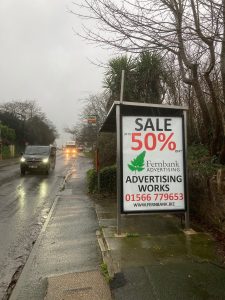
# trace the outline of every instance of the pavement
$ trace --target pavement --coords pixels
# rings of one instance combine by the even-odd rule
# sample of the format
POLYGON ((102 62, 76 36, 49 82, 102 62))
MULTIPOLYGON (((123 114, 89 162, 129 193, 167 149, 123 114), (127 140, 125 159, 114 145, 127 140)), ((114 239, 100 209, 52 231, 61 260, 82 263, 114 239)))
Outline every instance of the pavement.
POLYGON ((121 228, 122 234, 117 235, 116 220, 116 198, 109 195, 97 195, 90 197, 84 192, 75 194, 77 183, 76 176, 67 176, 63 191, 55 201, 40 235, 36 242, 27 262, 9 300, 22 299, 43 299, 47 300, 60 299, 94 299, 105 300, 110 299, 145 300, 149 299, 166 300, 215 299, 219 300, 225 299, 225 269, 221 258, 217 255, 215 242, 209 234, 198 230, 184 231, 182 221, 176 216, 164 214, 122 216, 121 228), (70 229, 76 227, 79 220, 75 219, 73 214, 79 213, 76 208, 84 202, 89 213, 80 216, 85 218, 87 224, 93 207, 97 216, 97 224, 95 228, 87 227, 81 234, 85 234, 86 242, 85 246, 92 250, 87 253, 83 247, 84 259, 80 266, 74 266, 77 262, 74 257, 74 246, 73 241, 78 235, 70 229), (100 263, 94 254, 97 250, 94 240, 98 241, 104 263, 105 271, 103 276, 100 269, 94 266, 100 263), (85 267, 88 261, 89 266, 85 267))
POLYGON ((122 216, 122 234, 118 236, 116 224, 116 204, 115 199, 111 198, 105 197, 95 199, 96 205, 96 210, 100 227, 99 238, 104 259, 109 268, 110 277, 114 278, 110 284, 113 299, 136 299, 140 300, 155 299, 165 300, 184 299, 190 300, 191 299, 225 299, 225 269, 222 263, 223 259, 218 256, 215 242, 209 234, 191 229, 187 231, 184 230, 180 218, 176 216, 167 214, 142 215, 122 216))
POLYGON ((17 158, 4 159, 0 159, 0 168, 3 167, 11 165, 18 164, 20 160, 21 159, 17 157, 17 158))

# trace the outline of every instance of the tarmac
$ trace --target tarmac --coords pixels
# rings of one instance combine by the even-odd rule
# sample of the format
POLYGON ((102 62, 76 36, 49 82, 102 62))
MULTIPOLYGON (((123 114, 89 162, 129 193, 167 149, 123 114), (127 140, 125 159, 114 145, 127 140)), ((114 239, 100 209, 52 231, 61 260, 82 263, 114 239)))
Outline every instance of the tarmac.
MULTIPOLYGON (((216 244, 211 235, 201 231, 191 230, 186 232, 179 217, 168 214, 161 214, 122 216, 121 235, 117 235, 116 198, 109 195, 96 195, 92 197, 84 193, 67 201, 65 210, 65 197, 71 196, 71 186, 76 183, 76 178, 67 176, 62 193, 55 201, 44 226, 15 287, 9 300, 22 299, 44 299, 48 300, 59 299, 91 299, 106 300, 110 299, 141 300, 176 300, 225 299, 225 268, 216 250, 216 244), (75 218, 68 218, 67 223, 63 222, 54 223, 58 220, 54 216, 64 216, 74 209, 75 201, 88 201, 93 204, 97 216, 96 239, 99 244, 106 271, 103 276, 100 270, 87 270, 80 272, 74 272, 73 265, 73 251, 69 251, 50 271, 43 267, 47 261, 51 260, 53 251, 48 248, 53 247, 56 252, 58 247, 64 247, 63 238, 73 224, 75 218), (32 272, 36 274, 33 280, 33 285, 30 285, 30 276, 32 272), (55 226, 60 234, 53 235, 51 231, 55 226)), ((71 239, 68 243, 72 243, 72 234, 71 239)), ((87 246, 92 247, 93 243, 87 246)), ((95 259, 90 257, 90 261, 95 259)))

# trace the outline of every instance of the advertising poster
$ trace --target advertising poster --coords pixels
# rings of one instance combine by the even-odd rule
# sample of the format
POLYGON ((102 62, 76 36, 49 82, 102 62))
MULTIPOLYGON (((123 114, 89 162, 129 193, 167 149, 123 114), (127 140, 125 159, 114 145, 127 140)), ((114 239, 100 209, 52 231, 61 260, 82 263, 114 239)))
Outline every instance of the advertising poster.
POLYGON ((183 128, 183 121, 182 117, 170 117, 122 116, 122 149, 123 199, 122 207, 124 213, 167 211, 185 211, 185 178, 183 128))

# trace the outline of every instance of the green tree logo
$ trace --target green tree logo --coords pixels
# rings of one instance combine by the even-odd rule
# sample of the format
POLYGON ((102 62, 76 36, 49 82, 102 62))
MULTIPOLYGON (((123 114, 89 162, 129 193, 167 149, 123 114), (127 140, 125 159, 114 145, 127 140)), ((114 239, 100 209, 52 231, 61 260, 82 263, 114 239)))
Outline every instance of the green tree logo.
POLYGON ((128 166, 131 171, 135 171, 136 173, 136 171, 140 172, 140 171, 144 170, 144 159, 146 152, 147 151, 143 151, 142 153, 137 156, 137 157, 132 160, 130 164, 128 164, 128 166))

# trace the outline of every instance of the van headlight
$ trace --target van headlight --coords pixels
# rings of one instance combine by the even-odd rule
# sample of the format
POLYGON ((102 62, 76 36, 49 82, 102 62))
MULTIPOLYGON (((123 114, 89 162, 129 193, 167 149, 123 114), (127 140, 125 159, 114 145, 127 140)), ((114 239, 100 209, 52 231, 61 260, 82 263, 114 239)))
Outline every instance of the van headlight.
POLYGON ((21 157, 20 162, 22 162, 22 163, 26 161, 27 160, 23 157, 21 157))
POLYGON ((47 162, 48 164, 49 159, 47 158, 45 158, 41 161, 46 164, 47 162))

